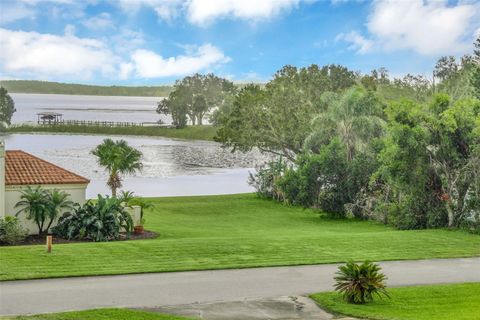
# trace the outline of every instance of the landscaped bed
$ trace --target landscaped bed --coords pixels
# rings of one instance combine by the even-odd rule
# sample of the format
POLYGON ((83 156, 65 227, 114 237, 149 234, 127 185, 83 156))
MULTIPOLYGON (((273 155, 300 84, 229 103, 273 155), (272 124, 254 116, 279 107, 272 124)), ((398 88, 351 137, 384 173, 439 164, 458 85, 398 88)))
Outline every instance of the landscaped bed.
MULTIPOLYGON (((151 231, 145 230, 142 234, 132 233, 121 233, 118 239, 109 241, 118 241, 137 240, 152 239, 157 237, 159 235, 156 233, 151 231)), ((15 244, 16 246, 35 245, 45 245, 46 241, 46 235, 29 235, 27 238, 19 243, 15 244)), ((79 240, 73 239, 70 240, 59 237, 53 236, 53 243, 56 244, 77 243, 82 242, 92 242, 92 240, 88 239, 79 240)), ((0 246, 13 246, 11 245, 2 243, 0 246)))
POLYGON ((150 312, 139 311, 124 309, 99 309, 95 310, 72 312, 26 316, 10 317, 3 318, 2 316, 0 319, 17 320, 193 320, 189 318, 161 314, 150 312))
POLYGON ((321 293, 310 296, 323 308, 334 313, 362 318, 382 320, 466 320, 471 320, 480 319, 480 283, 467 283, 463 284, 437 285, 396 288, 388 289, 391 299, 377 299, 373 302, 363 305, 349 304, 343 301, 339 293, 333 292, 321 293))
POLYGON ((317 212, 261 199, 252 194, 241 195, 161 198, 152 199, 156 207, 146 210, 146 228, 161 235, 157 238, 140 241, 93 242, 87 243, 54 244, 52 253, 48 254, 43 246, 0 247, 0 279, 4 280, 154 272, 310 264, 342 262, 352 259, 358 261, 368 259, 373 261, 480 256, 480 236, 461 231, 441 230, 398 230, 371 221, 341 220, 328 219, 317 212))

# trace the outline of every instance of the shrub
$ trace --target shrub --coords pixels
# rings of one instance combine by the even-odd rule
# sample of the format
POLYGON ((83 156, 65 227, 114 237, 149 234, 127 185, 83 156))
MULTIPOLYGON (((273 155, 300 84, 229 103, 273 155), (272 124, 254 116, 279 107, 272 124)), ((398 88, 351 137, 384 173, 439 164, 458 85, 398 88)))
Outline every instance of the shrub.
POLYGON ((77 205, 72 213, 67 212, 59 218, 59 222, 57 226, 53 228, 54 234, 60 237, 71 239, 87 239, 95 241, 105 241, 119 239, 121 229, 124 228, 127 232, 131 232, 133 227, 133 222, 131 216, 127 213, 119 200, 115 198, 103 197, 99 195, 96 201, 89 201, 82 206, 77 205))
POLYGON ((258 168, 256 174, 249 173, 248 184, 254 187, 258 196, 265 198, 280 200, 283 200, 283 196, 280 190, 277 185, 278 180, 282 177, 287 167, 286 162, 280 157, 277 159, 279 160, 271 161, 258 168))
POLYGON ((71 210, 73 206, 73 202, 68 199, 70 195, 64 191, 55 190, 46 190, 39 186, 33 188, 29 186, 21 192, 20 201, 14 206, 20 209, 17 215, 24 211, 28 220, 33 220, 37 226, 40 234, 47 234, 51 226, 58 216, 62 211, 71 210))
POLYGON ((353 262, 349 262, 345 265, 339 267, 339 269, 336 273, 335 282, 336 280, 335 290, 340 292, 346 302, 356 304, 363 304, 372 301, 375 294, 380 297, 383 295, 389 297, 387 292, 385 283, 386 277, 381 271, 381 268, 376 264, 366 261, 360 265, 353 262))
POLYGON ((7 216, 4 218, 0 218, 0 243, 5 244, 16 244, 24 240, 27 236, 27 232, 21 225, 19 221, 16 217, 11 216, 7 216))

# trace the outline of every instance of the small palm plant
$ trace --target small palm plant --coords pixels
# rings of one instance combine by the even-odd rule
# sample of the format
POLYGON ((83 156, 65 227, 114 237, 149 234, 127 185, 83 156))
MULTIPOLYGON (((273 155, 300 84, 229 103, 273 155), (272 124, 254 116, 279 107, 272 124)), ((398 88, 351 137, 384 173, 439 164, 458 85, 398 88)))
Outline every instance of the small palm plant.
POLYGON ((56 219, 59 215, 61 213, 67 212, 73 209, 74 203, 69 199, 70 195, 67 192, 54 189, 54 190, 47 192, 47 207, 46 205, 47 212, 46 216, 49 220, 47 227, 45 229, 45 233, 49 233, 48 232, 52 224, 56 219))
POLYGON ((363 304, 373 300, 374 295, 381 297, 382 295, 389 297, 386 288, 385 282, 387 278, 381 271, 381 268, 376 264, 366 261, 360 265, 353 262, 349 262, 345 265, 339 267, 339 269, 336 273, 335 282, 336 280, 335 290, 340 292, 346 302, 356 304, 363 304))
POLYGON ((128 174, 133 174, 142 168, 142 161, 141 163, 142 153, 136 149, 128 145, 128 143, 124 140, 113 141, 112 139, 105 139, 102 143, 90 152, 97 157, 98 164, 106 169, 109 174, 107 184, 110 188, 112 192, 112 197, 116 197, 117 190, 122 186, 122 180, 121 175, 128 174))
POLYGON ((47 209, 48 201, 48 193, 40 186, 33 188, 29 185, 25 190, 21 191, 20 201, 16 203, 15 208, 20 208, 20 210, 16 213, 17 217, 20 213, 25 212, 26 214, 26 218, 34 221, 38 228, 40 234, 44 234, 44 225, 47 218, 48 213, 47 209))

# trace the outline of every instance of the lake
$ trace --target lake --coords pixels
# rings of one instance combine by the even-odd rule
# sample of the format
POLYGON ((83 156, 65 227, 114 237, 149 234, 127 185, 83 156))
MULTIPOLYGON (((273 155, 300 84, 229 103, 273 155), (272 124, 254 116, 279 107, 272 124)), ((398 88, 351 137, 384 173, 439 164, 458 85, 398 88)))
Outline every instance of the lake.
POLYGON ((62 113, 64 120, 87 120, 129 122, 155 122, 161 119, 167 123, 171 123, 171 118, 156 113, 157 102, 164 98, 158 97, 100 96, 66 95, 50 94, 34 94, 10 93, 11 96, 15 103, 16 111, 13 116, 12 121, 13 124, 29 123, 37 123, 37 113, 44 112, 55 112, 62 113))
MULTIPOLYGON (((264 156, 257 152, 243 153, 232 153, 222 148, 216 142, 179 140, 157 137, 108 136, 113 139, 124 139, 132 146, 140 150, 144 155, 143 161, 144 167, 142 171, 132 176, 125 177, 122 190, 130 190, 141 196, 171 196, 225 194, 252 192, 253 190, 247 183, 248 174, 255 166, 264 161, 264 156)), ((105 194, 111 193, 106 185, 107 173, 97 165, 95 157, 89 152, 107 136, 99 135, 28 134, 12 134, 3 136, 7 150, 20 149, 33 154, 92 180, 87 189, 87 198, 94 198, 98 193, 105 194)))

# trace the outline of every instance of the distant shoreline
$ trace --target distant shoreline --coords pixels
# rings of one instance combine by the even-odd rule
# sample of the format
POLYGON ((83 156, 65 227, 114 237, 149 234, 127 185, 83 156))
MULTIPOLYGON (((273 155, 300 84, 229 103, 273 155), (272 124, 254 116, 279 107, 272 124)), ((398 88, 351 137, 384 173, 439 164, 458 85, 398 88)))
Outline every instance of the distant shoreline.
POLYGON ((40 94, 78 95, 97 96, 118 96, 141 97, 166 97, 172 91, 173 87, 169 85, 149 86, 111 86, 91 85, 53 82, 30 80, 0 80, 0 86, 6 88, 9 93, 40 94))
POLYGON ((180 129, 172 128, 148 126, 140 127, 105 127, 91 126, 69 125, 35 126, 31 125, 14 125, 7 129, 3 134, 24 133, 47 133, 70 134, 94 134, 117 135, 145 136, 175 138, 180 139, 195 140, 214 141, 214 137, 218 128, 210 125, 203 125, 189 126, 180 129))

